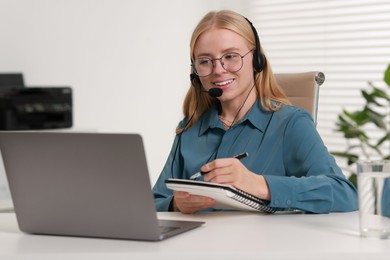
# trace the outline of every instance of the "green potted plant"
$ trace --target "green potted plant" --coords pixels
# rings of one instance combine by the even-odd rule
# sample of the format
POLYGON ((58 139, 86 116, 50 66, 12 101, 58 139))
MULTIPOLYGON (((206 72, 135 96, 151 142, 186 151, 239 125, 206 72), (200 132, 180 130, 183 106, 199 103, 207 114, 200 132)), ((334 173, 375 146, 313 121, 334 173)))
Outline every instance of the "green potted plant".
MULTIPOLYGON (((369 160, 372 159, 390 159, 390 148, 386 146, 390 138, 390 92, 374 86, 372 82, 368 82, 369 86, 369 90, 361 90, 361 94, 365 100, 365 104, 361 109, 354 111, 348 111, 344 109, 338 117, 336 124, 337 128, 336 131, 342 133, 347 142, 347 146, 344 152, 332 152, 333 156, 345 158, 349 167, 346 170, 350 172, 350 180, 356 185, 356 166, 353 167, 356 162, 361 159, 369 160), (370 128, 376 127, 375 136, 370 128), (380 135, 378 139, 378 132, 380 135)), ((384 80, 390 90, 390 64, 385 72, 384 80)))

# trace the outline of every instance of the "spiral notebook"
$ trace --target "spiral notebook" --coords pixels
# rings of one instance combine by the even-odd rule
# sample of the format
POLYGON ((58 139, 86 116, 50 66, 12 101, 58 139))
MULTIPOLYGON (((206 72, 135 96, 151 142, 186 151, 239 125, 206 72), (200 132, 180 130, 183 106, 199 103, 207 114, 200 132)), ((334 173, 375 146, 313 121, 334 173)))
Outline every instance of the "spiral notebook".
POLYGON ((257 211, 270 214, 275 212, 278 209, 267 206, 267 201, 265 201, 230 185, 218 184, 201 181, 197 181, 184 179, 171 179, 166 180, 165 182, 168 188, 178 191, 184 191, 194 195, 198 195, 210 197, 216 200, 216 204, 213 208, 217 209, 230 210, 257 211))

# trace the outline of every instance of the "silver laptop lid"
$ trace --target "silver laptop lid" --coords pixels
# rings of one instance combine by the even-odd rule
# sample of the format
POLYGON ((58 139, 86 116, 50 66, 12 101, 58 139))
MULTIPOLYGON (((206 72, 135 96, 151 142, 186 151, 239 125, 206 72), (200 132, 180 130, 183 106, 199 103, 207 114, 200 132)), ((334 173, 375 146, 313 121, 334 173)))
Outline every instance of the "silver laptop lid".
POLYGON ((161 239, 158 224, 147 166, 143 142, 141 136, 136 134, 119 134, 47 132, 2 132, 0 136, 0 145, 19 226, 22 231, 30 233, 117 238, 129 239, 156 240, 161 239))

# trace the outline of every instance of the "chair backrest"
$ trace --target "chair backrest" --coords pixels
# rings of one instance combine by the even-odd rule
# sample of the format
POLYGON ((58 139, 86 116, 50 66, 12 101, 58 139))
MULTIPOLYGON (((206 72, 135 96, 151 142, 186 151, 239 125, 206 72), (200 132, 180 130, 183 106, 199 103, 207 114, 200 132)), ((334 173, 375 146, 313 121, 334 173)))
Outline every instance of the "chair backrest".
POLYGON ((316 71, 310 71, 312 72, 294 73, 283 73, 275 74, 276 79, 279 85, 283 90, 287 96, 288 100, 295 106, 302 108, 308 111, 311 115, 316 126, 317 120, 318 105, 319 91, 319 86, 321 86, 325 80, 325 76, 324 73, 316 71))

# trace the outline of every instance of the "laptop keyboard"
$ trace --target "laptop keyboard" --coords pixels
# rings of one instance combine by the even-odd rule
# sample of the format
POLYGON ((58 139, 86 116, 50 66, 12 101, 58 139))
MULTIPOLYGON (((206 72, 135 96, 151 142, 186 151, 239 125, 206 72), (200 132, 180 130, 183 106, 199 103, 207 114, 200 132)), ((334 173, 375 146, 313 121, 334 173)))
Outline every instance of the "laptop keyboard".
POLYGON ((180 227, 170 226, 159 226, 160 232, 162 234, 164 234, 170 232, 179 228, 180 227))

